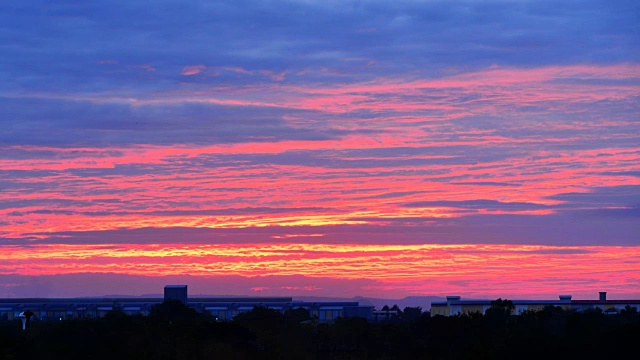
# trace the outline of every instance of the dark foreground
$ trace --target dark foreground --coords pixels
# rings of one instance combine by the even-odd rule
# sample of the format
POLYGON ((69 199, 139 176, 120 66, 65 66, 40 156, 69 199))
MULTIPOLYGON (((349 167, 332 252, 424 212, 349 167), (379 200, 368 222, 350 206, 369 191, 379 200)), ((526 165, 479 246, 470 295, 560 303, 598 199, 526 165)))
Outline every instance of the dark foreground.
POLYGON ((319 324, 309 319, 305 311, 291 311, 285 314, 262 308, 240 315, 233 322, 220 322, 178 304, 162 304, 149 317, 127 316, 120 312, 112 312, 106 318, 43 322, 33 321, 27 331, 21 331, 20 321, 0 321, 0 359, 295 359, 530 359, 621 359, 640 351, 640 317, 635 309, 615 315, 605 315, 598 311, 576 313, 550 307, 542 311, 515 317, 499 310, 483 315, 432 318, 418 309, 407 309, 389 320, 376 323, 357 318, 339 319, 334 324, 319 324))

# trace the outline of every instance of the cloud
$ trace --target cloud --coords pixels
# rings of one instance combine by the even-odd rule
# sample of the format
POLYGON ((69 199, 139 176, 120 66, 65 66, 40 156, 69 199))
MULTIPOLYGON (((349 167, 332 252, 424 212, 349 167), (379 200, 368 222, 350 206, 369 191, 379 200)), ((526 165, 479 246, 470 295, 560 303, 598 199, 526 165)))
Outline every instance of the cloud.
POLYGON ((453 184, 457 184, 462 185, 485 186, 507 187, 514 187, 522 186, 521 184, 513 183, 500 182, 484 181, 468 181, 466 182, 457 182, 453 184))
POLYGON ((97 86, 118 89, 137 87, 166 87, 185 66, 197 66, 206 62, 208 67, 270 70, 276 75, 286 70, 294 72, 330 65, 342 73, 358 75, 364 68, 339 59, 359 58, 377 61, 376 73, 365 75, 370 79, 381 73, 397 73, 430 68, 437 72, 458 71, 454 68, 478 69, 497 64, 528 67, 562 63, 617 63, 638 59, 634 53, 637 4, 632 2, 566 1, 561 7, 546 1, 471 3, 465 1, 447 2, 343 2, 338 9, 311 2, 276 1, 268 7, 257 1, 243 1, 230 4, 211 4, 200 0, 182 6, 170 0, 156 3, 152 14, 128 0, 71 7, 65 4, 31 1, 27 3, 6 2, 1 21, 8 25, 3 44, 13 55, 3 60, 3 68, 12 80, 4 86, 6 91, 16 90, 15 81, 24 89, 89 89, 97 86), (147 64, 157 69, 151 74, 141 75, 147 70, 131 68, 131 64, 147 64), (25 41, 36 46, 20 46, 25 41), (375 32, 360 31, 375 28, 375 32))
MULTIPOLYGON (((223 244, 272 243, 381 244, 526 244, 585 246, 591 245, 632 246, 638 245, 637 233, 640 229, 637 222, 637 207, 634 214, 595 211, 560 211, 546 215, 517 215, 522 210, 517 210, 512 214, 478 214, 476 209, 465 210, 460 217, 441 217, 422 212, 418 216, 406 217, 346 217, 343 224, 335 225, 328 221, 321 226, 301 223, 294 227, 278 225, 284 220, 265 222, 271 226, 242 227, 242 220, 229 227, 161 227, 167 220, 157 222, 157 227, 153 227, 112 230, 68 231, 56 231, 28 233, 19 238, 6 237, 1 240, 4 244, 48 243, 53 244, 105 244, 120 243, 124 244, 185 243, 218 243, 223 244), (320 232, 325 235, 321 237, 309 236, 320 232), (288 236, 292 231, 301 236, 295 237, 288 236)), ((198 224, 197 218, 169 218, 177 223, 186 222, 198 224)), ((214 219, 207 217, 201 222, 210 226, 216 224, 214 219)), ((147 217, 132 219, 132 223, 140 222, 150 224, 147 217)), ((299 220, 309 214, 296 215, 299 220)))
POLYGON ((601 175, 608 176, 623 176, 636 177, 640 177, 640 171, 619 171, 615 172, 602 172, 601 175))
POLYGON ((0 261, 0 286, 9 297, 51 297, 160 294, 164 285, 174 283, 189 284, 190 294, 225 295, 250 295, 260 287, 262 296, 290 296, 301 295, 353 297, 358 296, 383 297, 391 292, 396 297, 429 293, 434 294, 461 293, 470 297, 478 293, 501 296, 507 293, 520 298, 530 294, 540 297, 556 296, 559 288, 569 290, 577 297, 596 293, 604 287, 626 295, 637 295, 637 267, 638 250, 634 247, 590 247, 586 248, 519 245, 456 245, 444 246, 422 245, 245 245, 170 245, 73 246, 34 246, 29 249, 11 249, 12 253, 1 256, 11 262, 0 261), (511 277, 505 282, 503 273, 509 273, 511 277), (469 287, 468 283, 481 284, 481 287, 469 287), (603 261, 607 266, 595 271, 603 261), (176 262, 176 258, 189 260, 176 262), (407 268, 414 270, 408 275, 407 268))
POLYGON ((409 207, 450 207, 467 209, 505 210, 517 211, 528 210, 536 210, 549 208, 546 205, 540 204, 517 202, 502 202, 494 200, 489 200, 482 199, 478 200, 452 201, 429 201, 413 202, 402 204, 402 206, 409 207))
POLYGON ((98 103, 82 100, 50 99, 20 99, 4 98, 0 109, 11 115, 8 126, 11 130, 0 133, 1 145, 39 145, 51 147, 101 147, 118 145, 123 146, 135 144, 201 144, 298 139, 308 140, 334 138, 345 132, 337 129, 302 129, 289 125, 283 120, 284 112, 275 108, 243 107, 198 103, 185 103, 173 105, 148 105, 138 106, 117 102, 98 103))
POLYGON ((584 192, 576 192, 564 193, 553 195, 546 197, 549 199, 562 201, 564 207, 575 208, 605 208, 625 206, 637 206, 640 202, 640 185, 619 185, 621 186, 600 187, 584 192))
POLYGON ((207 68, 205 65, 190 65, 184 67, 181 73, 181 75, 188 76, 199 74, 207 68))

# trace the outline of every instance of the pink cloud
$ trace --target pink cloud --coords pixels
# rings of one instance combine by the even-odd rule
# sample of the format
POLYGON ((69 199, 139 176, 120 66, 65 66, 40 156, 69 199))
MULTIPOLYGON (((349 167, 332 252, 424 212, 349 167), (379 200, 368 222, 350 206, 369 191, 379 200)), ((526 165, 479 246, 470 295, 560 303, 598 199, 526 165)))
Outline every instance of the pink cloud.
MULTIPOLYGON (((455 217, 468 215, 446 207, 410 209, 397 206, 400 201, 453 200, 477 198, 508 202, 526 202, 551 205, 559 202, 547 199, 557 193, 583 191, 589 187, 640 185, 636 172, 640 149, 636 146, 602 146, 592 149, 572 146, 593 139, 589 132, 601 129, 599 138, 632 141, 635 133, 615 134, 608 129, 635 124, 629 119, 520 121, 524 115, 517 113, 520 105, 539 105, 541 115, 571 110, 570 104, 588 104, 602 100, 633 99, 638 89, 624 82, 605 83, 596 90, 582 82, 555 81, 563 78, 606 79, 640 76, 639 67, 631 65, 607 66, 580 65, 534 69, 503 69, 498 67, 471 73, 446 76, 440 79, 383 78, 368 82, 330 86, 309 84, 285 86, 258 83, 225 95, 221 88, 214 88, 215 96, 176 92, 140 102, 139 106, 158 104, 168 106, 192 101, 242 107, 275 107, 318 111, 330 115, 324 127, 347 131, 338 138, 309 140, 257 141, 203 146, 147 145, 105 149, 15 146, 2 149, 21 152, 19 159, 0 155, 1 170, 26 172, 0 193, 0 200, 10 204, 17 200, 30 202, 28 206, 9 206, 1 210, 3 236, 17 238, 36 232, 84 231, 147 227, 196 227, 237 228, 279 226, 291 227, 290 235, 274 234, 274 241, 297 237, 296 226, 318 226, 317 234, 323 234, 322 226, 360 224, 368 221, 352 219, 455 217), (200 214, 195 211, 205 209, 218 211, 256 207, 256 203, 266 207, 313 208, 320 204, 329 211, 286 212, 269 214, 200 214), (489 128, 465 128, 455 125, 455 119, 483 114, 514 119, 503 125, 512 132, 508 133, 493 125, 489 128), (480 163, 453 160, 470 158, 487 150, 509 156, 488 157, 480 163), (298 153, 313 157, 314 161, 278 162, 298 153), (143 209, 180 210, 185 214, 150 215, 143 209), (221 161, 224 165, 197 166, 197 162, 226 157, 235 160, 221 161), (375 111, 377 116, 353 116, 352 111, 375 111), (433 100, 420 100, 424 90, 435 91, 433 100), (38 203, 52 199, 60 200, 55 209, 38 203), (251 157, 263 157, 277 161, 252 164, 251 157), (27 175, 31 171, 51 171, 55 176, 27 175), (126 173, 118 169, 144 167, 145 171, 126 173), (520 186, 483 186, 489 183, 516 183, 520 186), (216 192, 216 188, 239 188, 235 193, 216 192), (71 200, 84 200, 91 203, 81 208, 71 200), (77 175, 92 168, 97 175, 77 175), (450 148, 449 152, 437 154, 438 148, 450 148), (389 192, 406 194, 385 198, 389 192), (97 218, 91 212, 104 214, 97 218)), ((281 119, 291 128, 309 129, 309 115, 292 112, 281 119)), ((483 214, 502 214, 509 211, 480 209, 483 214)), ((529 214, 543 215, 554 210, 529 210, 529 214)))
MULTIPOLYGON (((186 94, 182 92, 149 100, 139 99, 134 103, 138 105, 167 103, 198 102, 243 106, 264 106, 312 110, 338 114, 366 110, 384 112, 392 111, 408 116, 416 112, 434 110, 430 115, 421 117, 422 121, 428 120, 441 121, 465 115, 501 113, 527 105, 542 107, 543 111, 560 111, 558 108, 550 109, 551 104, 556 107, 563 107, 600 101, 632 98, 639 91, 637 86, 614 82, 598 84, 598 92, 589 84, 581 81, 567 82, 563 80, 616 80, 640 77, 640 66, 631 64, 605 66, 583 65, 559 66, 529 69, 492 67, 486 70, 445 76, 441 78, 425 79, 405 78, 398 76, 391 78, 382 77, 371 81, 328 86, 310 84, 302 85, 256 84, 232 87, 209 88, 196 94, 186 94), (424 101, 423 96, 432 97, 429 101, 424 101)), ((259 70, 261 74, 279 82, 285 79, 288 71, 276 73, 270 70, 259 70)), ((239 67, 226 67, 225 70, 250 75, 254 73, 239 67)), ((191 74, 204 70, 196 67, 187 72, 191 74)), ((295 76, 303 76, 303 71, 295 76)))
POLYGON ((182 71, 180 75, 189 76, 199 74, 207 68, 205 65, 193 65, 185 66, 182 71))

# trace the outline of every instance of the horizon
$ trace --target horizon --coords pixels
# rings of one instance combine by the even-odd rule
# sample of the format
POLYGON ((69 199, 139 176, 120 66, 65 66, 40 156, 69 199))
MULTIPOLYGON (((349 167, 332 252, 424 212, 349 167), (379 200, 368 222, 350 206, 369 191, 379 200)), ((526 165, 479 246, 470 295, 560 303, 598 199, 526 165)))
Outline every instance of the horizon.
MULTIPOLYGON (((276 294, 264 295, 257 293, 245 295, 238 294, 212 293, 188 293, 188 299, 212 298, 251 298, 255 299, 263 298, 267 299, 272 298, 292 298, 294 301, 308 299, 325 299, 348 300, 358 300, 356 299, 387 301, 403 301, 417 299, 434 298, 444 300, 450 296, 460 296, 455 294, 439 295, 435 294, 409 295, 400 298, 388 297, 355 296, 347 297, 324 295, 292 294, 280 295, 276 294)), ((145 298, 164 298, 164 293, 127 294, 124 293, 120 294, 108 294, 81 296, 57 297, 6 297, 5 300, 16 299, 105 299, 128 298, 136 299, 145 298)), ((516 298, 505 296, 494 297, 490 296, 460 297, 461 300, 494 300, 498 299, 507 300, 557 300, 559 299, 544 297, 539 294, 533 297, 528 297, 516 298)), ((585 297, 576 297, 571 294, 559 293, 556 297, 570 296, 572 300, 598 300, 600 291, 597 296, 585 297)), ((615 296, 605 291, 608 300, 635 300, 640 299, 640 296, 623 297, 615 296)))
POLYGON ((0 64, 0 177, 0 296, 32 295, 43 297, 108 293, 139 294, 165 283, 190 283, 192 291, 290 296, 367 297, 447 296, 551 299, 565 293, 586 300, 605 290, 615 299, 640 299, 640 23, 640 3, 632 1, 468 0, 329 1, 311 0, 238 1, 116 0, 106 3, 86 3, 69 0, 9 0, 1 3, 0 64))
MULTIPOLYGON (((418 301, 429 298, 432 300, 445 301, 448 296, 459 296, 454 294, 440 295, 429 294, 419 295, 409 295, 401 298, 385 297, 354 296, 350 297, 309 295, 305 294, 292 294, 282 295, 272 294, 265 296, 258 294, 241 295, 239 294, 227 294, 199 293, 197 294, 189 294, 188 299, 213 298, 245 298, 258 299, 263 298, 267 299, 272 298, 291 298, 295 301, 310 301, 304 299, 319 299, 324 301, 339 300, 392 301, 396 301, 400 302, 410 300, 418 301)), ((7 300, 16 299, 77 299, 110 299, 125 298, 137 299, 146 298, 155 299, 164 297, 164 293, 154 293, 140 294, 136 295, 135 294, 112 294, 81 296, 57 297, 10 297, 2 298, 7 300)), ((493 297, 489 296, 461 297, 460 300, 495 300, 499 299, 506 300, 556 300, 562 296, 571 296, 571 300, 598 300, 598 293, 596 296, 586 297, 576 297, 571 294, 559 294, 554 298, 550 298, 538 295, 533 297, 517 297, 519 298, 505 296, 493 297)), ((607 300, 613 301, 622 300, 639 300, 640 296, 625 296, 621 297, 607 293, 607 300)))

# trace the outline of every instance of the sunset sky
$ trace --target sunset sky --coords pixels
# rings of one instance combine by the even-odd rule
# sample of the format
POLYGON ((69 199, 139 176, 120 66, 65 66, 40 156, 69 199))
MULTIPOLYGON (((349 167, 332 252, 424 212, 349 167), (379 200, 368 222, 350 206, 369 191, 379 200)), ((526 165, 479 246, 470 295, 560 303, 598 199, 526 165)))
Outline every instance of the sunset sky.
POLYGON ((136 0, 3 0, 0 6, 0 297, 49 297, 158 294, 166 283, 189 284, 190 294, 315 296, 400 298, 412 295, 556 299, 560 293, 593 300, 604 290, 611 299, 640 298, 640 2, 633 0, 495 1, 323 0, 221 1, 136 0))

